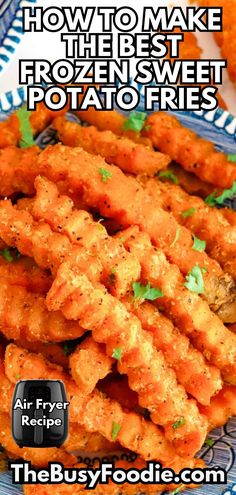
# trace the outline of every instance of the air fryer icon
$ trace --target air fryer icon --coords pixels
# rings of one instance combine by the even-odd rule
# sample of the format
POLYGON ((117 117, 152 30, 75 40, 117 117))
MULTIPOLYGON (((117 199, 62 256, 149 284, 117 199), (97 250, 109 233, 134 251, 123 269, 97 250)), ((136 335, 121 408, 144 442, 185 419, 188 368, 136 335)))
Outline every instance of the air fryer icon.
POLYGON ((12 434, 15 441, 20 447, 33 447, 37 448, 44 447, 58 447, 62 445, 66 439, 68 434, 68 408, 69 404, 66 400, 65 388, 63 382, 55 380, 24 380, 17 383, 13 397, 12 408, 12 434))

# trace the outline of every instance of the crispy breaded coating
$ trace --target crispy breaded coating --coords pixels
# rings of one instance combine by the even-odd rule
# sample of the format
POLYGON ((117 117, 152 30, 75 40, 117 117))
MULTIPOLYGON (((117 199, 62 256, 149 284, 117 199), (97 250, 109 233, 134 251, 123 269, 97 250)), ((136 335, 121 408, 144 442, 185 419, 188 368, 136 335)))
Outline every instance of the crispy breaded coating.
POLYGON ((27 195, 33 194, 34 190, 33 182, 37 174, 37 169, 36 158, 40 151, 36 146, 24 149, 17 148, 12 146, 2 150, 0 148, 0 196, 5 197, 17 192, 22 192, 27 195))
POLYGON ((26 447, 20 448, 15 442, 12 436, 11 429, 11 422, 9 413, 0 412, 0 440, 1 444, 9 453, 18 458, 22 458, 26 461, 31 461, 34 466, 41 467, 47 466, 49 462, 61 462, 64 466, 69 466, 76 463, 76 457, 69 453, 64 450, 64 448, 34 448, 26 447))
POLYGON ((187 392, 197 399, 199 403, 206 405, 210 403, 210 399, 220 390, 222 386, 222 382, 219 370, 215 366, 209 365, 201 352, 194 348, 191 344, 188 337, 181 332, 178 328, 173 325, 171 321, 158 311, 156 307, 148 302, 143 302, 141 305, 137 304, 131 299, 124 301, 130 311, 138 316, 144 329, 152 333, 155 346, 162 351, 167 362, 175 371, 178 381, 183 385, 187 392))
POLYGON ((144 173, 151 176, 163 169, 165 169, 170 162, 170 158, 166 155, 157 152, 144 145, 135 143, 127 137, 120 137, 110 131, 99 131, 95 126, 82 127, 77 123, 69 121, 63 118, 59 118, 54 121, 53 126, 56 130, 60 141, 64 144, 72 147, 76 147, 80 146, 87 151, 93 154, 102 156, 107 163, 112 163, 120 167, 123 171, 134 174, 144 173))
POLYGON ((110 442, 103 436, 97 432, 91 432, 87 431, 84 427, 77 423, 70 422, 69 427, 69 432, 68 437, 63 445, 64 448, 69 452, 89 452, 93 453, 102 452, 107 452, 112 453, 119 451, 121 448, 118 442, 110 442))
POLYGON ((68 188, 83 196, 89 206, 99 209, 100 213, 106 217, 116 219, 122 226, 139 225, 141 229, 149 233, 153 243, 162 249, 169 260, 179 266, 180 270, 186 275, 197 264, 204 269, 203 277, 205 286, 204 296, 214 308, 214 304, 219 305, 219 291, 224 304, 229 296, 228 285, 225 281, 222 270, 217 262, 208 257, 205 252, 197 252, 192 249, 193 242, 191 232, 184 227, 179 225, 172 215, 159 207, 158 202, 154 202, 152 198, 148 198, 144 189, 134 178, 125 176, 118 167, 106 165, 102 158, 93 156, 78 148, 70 148, 58 145, 48 148, 40 156, 38 162, 39 170, 50 179, 57 182, 61 178, 68 184, 68 188), (102 166, 110 173, 109 179, 103 182, 99 171, 102 166))
POLYGON ((179 462, 179 458, 175 451, 162 432, 157 426, 133 412, 125 412, 118 402, 105 398, 96 388, 90 395, 83 395, 78 387, 68 374, 63 371, 61 367, 49 362, 39 354, 30 353, 26 350, 12 344, 7 346, 5 357, 5 365, 6 375, 13 384, 17 381, 16 375, 23 379, 62 379, 66 387, 67 399, 70 403, 70 418, 72 422, 77 423, 85 427, 88 432, 98 432, 104 436, 108 441, 118 441, 123 447, 128 448, 140 454, 146 459, 158 459, 165 464, 172 465, 175 461, 179 462), (114 424, 119 426, 118 433, 114 436, 114 424))
POLYGON ((172 115, 161 112, 157 112, 149 115, 146 120, 145 129, 142 131, 143 135, 149 137, 152 141, 154 147, 167 154, 175 161, 181 165, 184 169, 197 175, 200 179, 215 185, 216 187, 225 188, 231 187, 236 178, 236 167, 234 163, 230 162, 225 154, 220 152, 215 149, 214 144, 201 138, 193 131, 185 127, 172 115))
MULTIPOLYGON (((88 262, 86 255, 87 251, 83 252, 81 247, 80 257, 69 257, 58 269, 56 278, 48 294, 47 301, 49 309, 61 309, 66 317, 70 319, 78 319, 82 328, 93 330, 94 340, 106 344, 108 355, 112 356, 115 348, 120 346, 124 347, 122 361, 119 365, 123 373, 128 374, 131 388, 139 393, 140 406, 147 407, 152 413, 152 419, 159 424, 163 424, 167 435, 180 451, 186 453, 188 444, 190 456, 199 449, 205 434, 205 427, 204 420, 200 416, 194 401, 189 401, 183 387, 177 384, 175 373, 167 365, 161 352, 157 352, 153 344, 151 336, 143 330, 138 319, 127 311, 123 304, 106 292, 105 287, 97 282, 93 272, 97 275, 96 260, 93 256, 88 262), (175 429, 171 425, 184 416, 185 424, 179 429, 175 429), (143 388, 144 379, 140 382, 140 373, 146 377, 146 389, 143 388), (160 397, 158 397, 154 390, 159 390, 160 397), (70 300, 75 300, 71 308, 70 300), (148 389, 150 394, 145 394, 148 389), (107 325, 104 319, 109 322, 107 325)), ((18 249, 24 251, 30 237, 31 243, 30 248, 32 255, 38 256, 37 252, 41 250, 42 246, 38 244, 38 228, 41 232, 42 224, 34 225, 29 212, 25 212, 26 224, 22 215, 23 211, 18 211, 11 206, 9 201, 4 201, 1 205, 0 234, 3 239, 16 244, 18 249), (29 225, 34 228, 34 235, 30 236, 30 232, 29 225)), ((57 241, 59 234, 51 232, 49 236, 52 242, 43 245, 44 256, 39 259, 47 265, 52 256, 55 256, 53 235, 57 241)), ((59 260, 55 259, 55 264, 61 259, 59 248, 59 260)))
POLYGON ((68 354, 69 352, 68 348, 68 344, 63 344, 48 342, 44 343, 40 341, 29 341, 21 337, 20 340, 14 339, 14 343, 18 346, 21 346, 31 352, 35 352, 36 349, 41 354, 47 359, 53 363, 61 366, 68 371, 69 365, 69 358, 68 354))
POLYGON ((72 377, 77 384, 82 393, 87 394, 91 393, 96 386, 98 381, 106 377, 111 371, 114 359, 106 355, 106 351, 105 346, 94 341, 92 337, 88 337, 80 344, 76 347, 75 351, 71 354, 69 359, 70 371, 72 377))
POLYGON ((21 257, 11 262, 6 261, 3 257, 0 257, 0 275, 2 280, 6 280, 8 284, 14 285, 21 286, 30 292, 41 294, 46 294, 51 286, 53 280, 49 272, 45 270, 40 269, 31 258, 25 257, 21 257))
POLYGON ((2 333, 9 339, 18 340, 22 338, 32 342, 40 341, 43 342, 58 342, 78 338, 84 334, 84 330, 80 327, 79 323, 66 320, 60 312, 49 312, 46 306, 45 297, 27 291, 24 287, 16 285, 12 285, 8 281, 3 279, 0 288, 0 328, 2 333))
POLYGON ((221 370, 225 380, 232 384, 236 384, 236 335, 231 332, 221 321, 215 314, 210 311, 206 302, 195 293, 190 291, 184 287, 183 281, 177 267, 168 263, 161 251, 153 247, 147 234, 139 231, 138 227, 130 227, 126 233, 122 232, 125 246, 132 252, 137 255, 142 267, 142 279, 144 283, 149 282, 152 286, 157 287, 163 292, 164 296, 156 300, 156 304, 164 308, 168 315, 175 321, 177 325, 190 339, 196 348, 201 351, 207 359, 221 370))
POLYGON ((148 194, 154 198, 158 198, 161 207, 173 213, 176 219, 180 224, 184 225, 199 238, 206 241, 206 249, 210 256, 218 261, 221 265, 225 272, 231 274, 233 278, 236 278, 236 259, 235 255, 236 237, 236 227, 229 224, 224 215, 221 209, 208 206, 201 198, 187 194, 177 185, 164 183, 150 178, 145 184, 145 188, 148 194), (185 216, 185 212, 188 212, 191 207, 190 215, 185 216))
POLYGON ((109 397, 114 400, 118 400, 119 403, 125 408, 130 410, 134 410, 138 412, 141 409, 139 405, 137 393, 132 390, 129 386, 127 376, 125 375, 120 375, 119 373, 113 374, 115 373, 109 375, 99 383, 99 389, 109 397))
POLYGON ((236 83, 236 10, 234 1, 230 0, 198 0, 199 5, 206 7, 221 7, 223 15, 223 30, 215 32, 214 35, 217 42, 221 49, 222 58, 227 60, 227 66, 229 74, 233 82, 236 83))
POLYGON ((225 385, 222 389, 216 396, 212 398, 209 406, 203 407, 205 406, 200 406, 202 413, 207 417, 209 424, 209 430, 225 425, 231 416, 236 416, 236 386, 225 385))

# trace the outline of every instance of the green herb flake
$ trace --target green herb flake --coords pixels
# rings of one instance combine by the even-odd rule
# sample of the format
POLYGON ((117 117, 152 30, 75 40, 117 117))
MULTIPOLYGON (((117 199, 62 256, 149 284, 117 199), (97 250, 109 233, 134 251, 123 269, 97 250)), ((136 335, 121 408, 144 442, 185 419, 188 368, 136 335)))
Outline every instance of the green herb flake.
POLYGON ((179 240, 180 232, 180 228, 179 226, 176 230, 175 238, 174 239, 170 246, 171 248, 175 246, 176 242, 179 240))
POLYGON ((204 443, 204 446, 211 447, 214 445, 214 440, 210 438, 207 438, 204 443))
POLYGON ((117 360, 120 361, 122 358, 122 348, 118 347, 120 348, 114 348, 113 351, 112 357, 117 360))
POLYGON ((119 238, 120 242, 124 243, 125 242, 125 238, 126 237, 122 236, 119 238))
POLYGON ((210 206, 215 206, 216 202, 215 194, 217 193, 214 192, 212 193, 205 198, 205 203, 209 205, 210 206))
POLYGON ((170 495, 177 495, 180 491, 184 489, 184 485, 182 484, 178 487, 172 492, 171 493, 170 495))
POLYGON ((23 148, 27 148, 32 146, 35 145, 32 129, 30 121, 31 112, 27 110, 26 106, 25 106, 21 108, 16 112, 16 116, 18 117, 19 123, 19 129, 21 134, 21 138, 19 142, 20 147, 23 148))
POLYGON ((231 188, 227 189, 225 189, 221 195, 215 198, 216 203, 220 205, 222 205, 223 204, 225 200, 230 199, 236 194, 236 182, 235 180, 231 188))
POLYGON ((198 238, 194 235, 193 236, 193 240, 194 240, 193 244, 192 249, 199 252, 203 252, 205 250, 206 246, 206 241, 202 240, 198 238))
POLYGON ((4 248, 1 252, 0 250, 1 257, 2 255, 6 261, 10 263, 14 260, 14 258, 11 253, 9 249, 8 248, 4 248))
POLYGON ((112 175, 112 173, 106 169, 104 168, 99 168, 99 173, 101 176, 102 182, 105 183, 106 183, 108 179, 111 179, 112 175))
POLYGON ((18 374, 15 375, 17 380, 21 379, 20 378, 20 375, 18 374))
POLYGON ((203 294, 204 292, 204 282, 202 274, 202 269, 197 265, 192 268, 192 269, 188 274, 186 277, 186 281, 183 285, 189 289, 189 290, 198 294, 203 294))
POLYGON ((158 173, 158 177, 164 178, 168 180, 173 182, 174 184, 178 184, 179 182, 179 181, 176 175, 170 170, 163 170, 158 173))
POLYGON ((75 349, 76 345, 77 344, 72 341, 68 342, 65 342, 63 345, 63 352, 66 357, 70 355, 75 349))
POLYGON ((111 436, 113 441, 115 441, 121 428, 121 425, 115 422, 113 422, 112 425, 112 432, 111 436))
POLYGON ((149 282, 148 282, 146 286, 141 284, 140 282, 134 282, 133 281, 132 286, 134 293, 134 299, 144 299, 148 300, 153 301, 163 296, 164 295, 162 291, 161 291, 157 288, 151 288, 151 286, 149 282))
POLYGON ((182 417, 173 424, 172 423, 172 427, 173 429, 177 429, 179 428, 185 424, 185 420, 184 417, 182 417))
POLYGON ((123 130, 127 131, 130 130, 137 132, 140 132, 143 128, 144 127, 147 115, 145 112, 132 112, 129 117, 124 123, 123 126, 123 130))
POLYGON ((232 162, 236 163, 236 153, 234 154, 229 154, 228 156, 228 160, 232 162))
POLYGON ((195 213, 196 209, 197 208, 192 207, 190 208, 189 209, 182 212, 182 217, 185 219, 191 216, 195 213))

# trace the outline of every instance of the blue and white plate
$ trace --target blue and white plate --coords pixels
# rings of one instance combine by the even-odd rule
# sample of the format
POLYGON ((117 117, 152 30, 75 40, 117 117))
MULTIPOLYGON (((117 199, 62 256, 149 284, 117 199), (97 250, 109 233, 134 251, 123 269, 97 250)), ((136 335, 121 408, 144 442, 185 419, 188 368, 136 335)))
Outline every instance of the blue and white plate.
MULTIPOLYGON (((204 447, 199 454, 206 462, 211 467, 219 466, 227 471, 228 475, 228 480, 227 485, 206 485, 196 490, 187 490, 185 493, 189 495, 236 495, 236 463, 235 459, 236 451, 236 418, 229 421, 225 426, 214 431, 208 436, 214 440, 212 447, 204 447)), ((215 143, 218 148, 227 153, 236 153, 236 119, 227 112, 219 109, 209 112, 179 112, 175 114, 181 120, 183 124, 192 129, 205 138, 215 143)), ((9 114, 23 103, 25 99, 25 92, 22 88, 0 97, 0 120, 5 119, 9 114)), ((11 482, 11 478, 8 473, 0 474, 0 495, 19 495, 22 493, 18 486, 13 486, 11 482)), ((54 138, 47 129, 38 139, 38 143, 42 145, 46 140, 48 144, 54 138)), ((87 457, 85 461, 91 462, 91 458, 87 457)), ((139 110, 143 110, 141 106, 139 110)))

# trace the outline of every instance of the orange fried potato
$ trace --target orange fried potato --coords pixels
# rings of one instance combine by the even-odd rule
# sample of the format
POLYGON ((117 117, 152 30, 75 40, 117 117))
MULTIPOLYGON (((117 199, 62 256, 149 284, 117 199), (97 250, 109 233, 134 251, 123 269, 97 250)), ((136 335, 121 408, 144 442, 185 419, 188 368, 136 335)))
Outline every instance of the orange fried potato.
POLYGON ((64 448, 34 448, 26 447, 20 448, 15 442, 12 436, 11 431, 11 425, 10 414, 0 412, 0 441, 3 448, 13 455, 18 458, 22 458, 26 461, 31 461, 34 466, 39 467, 43 467, 48 465, 48 462, 61 462, 64 466, 69 466, 76 463, 76 457, 69 453, 64 450, 64 448))
POLYGON ((22 192, 31 195, 34 191, 33 183, 37 173, 37 169, 36 158, 40 151, 36 146, 24 149, 17 148, 12 146, 2 150, 0 148, 0 197, 8 196, 16 192, 22 192))
POLYGON ((70 422, 69 427, 69 434, 63 446, 68 452, 85 452, 89 453, 104 452, 116 452, 121 449, 120 445, 116 442, 110 442, 103 436, 97 432, 91 432, 87 431, 84 427, 77 423, 70 422))
POLYGON ((214 288, 218 288, 215 297, 218 300, 219 284, 225 300, 229 293, 225 278, 221 279, 223 274, 222 270, 216 261, 209 258, 205 252, 192 251, 192 236, 189 230, 179 225, 172 215, 159 207, 158 202, 154 203, 153 199, 148 197, 144 190, 134 178, 125 176, 117 167, 108 165, 98 156, 94 157, 79 148, 70 148, 58 145, 47 148, 40 156, 38 162, 39 170, 50 179, 56 181, 63 176, 69 187, 79 193, 83 192, 88 204, 99 209, 101 215, 114 218, 125 226, 135 224, 150 234, 153 242, 160 247, 171 262, 177 264, 182 272, 186 275, 196 264, 208 270, 203 274, 205 285, 205 297, 210 297, 210 303, 214 303, 214 288), (101 175, 98 170, 105 167, 112 176, 104 183, 101 179, 101 175), (176 240, 176 234, 177 230, 179 234, 176 240))
POLYGON ((205 406, 200 406, 202 413, 207 417, 209 425, 209 430, 222 426, 227 423, 227 422, 231 416, 236 416, 236 387, 234 386, 225 385, 221 391, 214 397, 213 397, 209 406, 203 407, 205 406))
POLYGON ((85 394, 88 394, 92 392, 96 386, 98 381, 106 377, 111 372, 112 364, 114 363, 114 359, 106 355, 105 346, 94 341, 92 337, 89 337, 77 346, 75 350, 70 356, 69 360, 70 370, 72 377, 77 384, 81 392, 85 394))
POLYGON ((24 287, 27 291, 42 295, 47 293, 52 283, 52 278, 49 272, 45 270, 40 269, 34 262, 31 258, 25 257, 21 257, 11 262, 6 261, 3 257, 0 257, 0 275, 2 280, 6 280, 10 284, 24 287))
POLYGON ((141 322, 143 328, 152 333, 155 346, 163 352, 166 361, 175 371, 178 380, 184 387, 187 392, 197 399, 199 403, 206 405, 210 404, 210 400, 222 387, 222 380, 220 374, 219 369, 207 363, 202 353, 192 346, 188 337, 172 324, 172 322, 168 319, 152 304, 145 302, 139 305, 131 299, 124 301, 130 311, 137 315, 141 322))
POLYGON ((149 137, 152 141, 153 145, 162 152, 167 154, 175 161, 181 165, 184 169, 197 175, 200 179, 213 184, 217 187, 224 188, 231 187, 236 178, 236 168, 234 164, 228 160, 226 155, 216 150, 213 143, 199 137, 196 133, 189 129, 184 127, 174 116, 161 112, 150 114, 147 118, 145 128, 142 135, 149 137))
POLYGON ((68 348, 66 343, 64 348, 64 346, 60 344, 48 342, 44 343, 40 341, 29 341, 25 339, 21 338, 20 340, 14 339, 14 343, 18 346, 21 346, 31 352, 35 352, 36 349, 41 354, 47 359, 51 362, 62 366, 66 371, 69 367, 69 363, 68 348))
POLYGON ((159 288, 163 292, 163 297, 156 299, 156 304, 165 309, 169 317, 173 318, 177 325, 190 339, 195 347, 202 352, 209 361, 220 369, 226 381, 236 385, 236 336, 226 327, 223 324, 217 316, 209 310, 207 303, 196 294, 186 288, 177 267, 168 263, 161 251, 154 248, 151 243, 148 235, 139 231, 138 227, 130 227, 126 233, 122 232, 125 246, 138 257, 142 267, 142 280, 145 284, 149 282, 151 286, 159 288))
POLYGON ((170 162, 170 158, 166 155, 156 152, 144 145, 135 143, 127 137, 119 137, 111 131, 100 131, 93 126, 83 127, 74 122, 68 121, 63 118, 59 118, 54 121, 53 126, 57 131, 59 139, 63 144, 74 147, 80 146, 87 151, 93 154, 102 156, 107 163, 112 163, 120 167, 123 171, 134 174, 144 173, 151 176, 163 169, 165 169, 170 162))
POLYGON ((104 393, 110 398, 114 400, 118 400, 118 401, 124 408, 137 411, 140 410, 137 393, 132 390, 129 386, 127 376, 123 375, 123 376, 118 373, 116 374, 111 374, 106 377, 99 385, 99 389, 104 393))
POLYGON ((98 432, 104 436, 108 441, 118 441, 122 446, 140 454, 146 459, 158 459, 165 464, 173 465, 182 462, 171 445, 165 437, 161 429, 152 423, 147 421, 136 413, 132 412, 125 412, 117 402, 104 397, 96 388, 92 394, 84 396, 80 391, 78 387, 66 372, 63 371, 61 367, 47 361, 42 355, 31 353, 20 347, 11 344, 6 347, 5 362, 5 368, 7 377, 12 383, 16 383, 18 375, 22 379, 58 379, 63 381, 65 385, 67 394, 67 399, 70 403, 70 420, 83 426, 88 432, 98 432), (114 432, 114 425, 118 428, 114 432))
POLYGON ((84 331, 77 322, 71 322, 66 320, 60 312, 50 313, 47 309, 45 302, 45 297, 29 292, 22 286, 12 285, 3 279, 0 288, 0 326, 1 332, 5 335, 7 339, 11 339, 18 340, 22 338, 32 342, 38 341, 45 342, 59 342, 77 338, 83 335, 84 331))
MULTIPOLYGON (((210 207, 200 198, 185 193, 178 185, 163 183, 157 180, 149 179, 145 185, 146 191, 153 199, 157 197, 161 207, 173 213, 176 219, 180 224, 184 225, 199 238, 206 241, 206 249, 210 256, 218 261, 226 273, 230 273, 232 277, 236 279, 236 260, 235 256, 236 236, 236 228, 228 223, 221 209, 210 207), (185 212, 191 208, 193 209, 189 216, 185 217, 185 212)), ((236 217, 236 212, 233 213, 236 217)))

